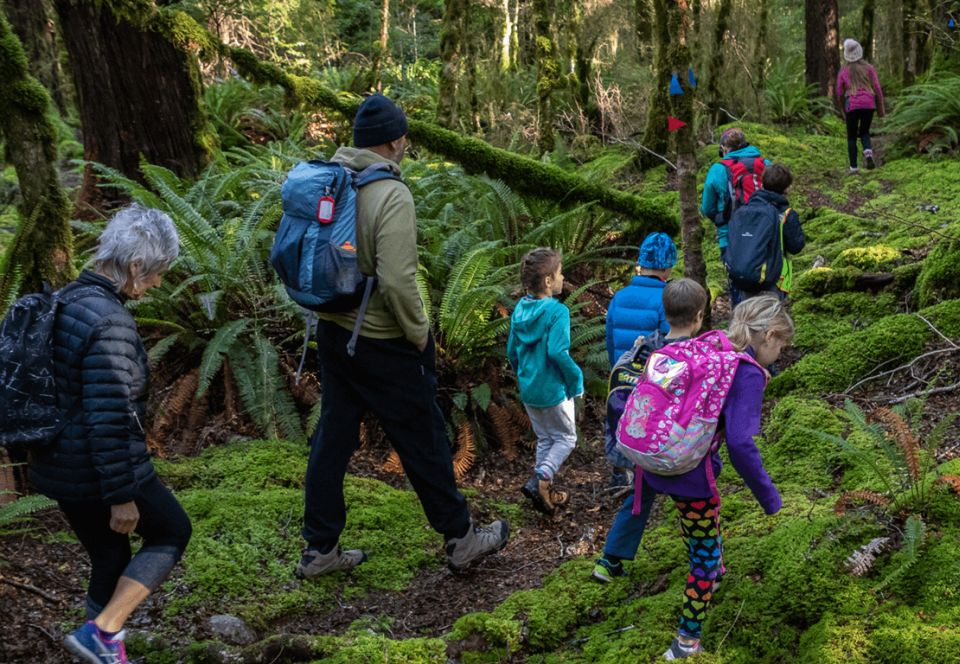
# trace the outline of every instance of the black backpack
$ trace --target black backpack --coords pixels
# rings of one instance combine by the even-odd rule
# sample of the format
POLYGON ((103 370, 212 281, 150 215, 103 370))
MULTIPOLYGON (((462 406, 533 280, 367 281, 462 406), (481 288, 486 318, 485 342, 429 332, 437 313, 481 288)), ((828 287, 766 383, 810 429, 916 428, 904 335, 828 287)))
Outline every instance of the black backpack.
POLYGON ((732 215, 729 223, 728 244, 725 256, 727 271, 734 286, 743 291, 756 292, 776 287, 788 292, 790 286, 784 282, 789 278, 789 264, 785 256, 783 242, 783 226, 790 211, 789 207, 782 215, 771 203, 753 198, 748 204, 738 208, 732 215))
POLYGON ((66 420, 66 414, 59 408, 53 366, 53 336, 57 312, 65 294, 69 291, 72 299, 87 294, 88 288, 77 288, 71 284, 60 291, 53 292, 45 286, 43 292, 26 295, 12 305, 0 324, 0 447, 23 446, 38 446, 50 443, 58 436, 66 420))

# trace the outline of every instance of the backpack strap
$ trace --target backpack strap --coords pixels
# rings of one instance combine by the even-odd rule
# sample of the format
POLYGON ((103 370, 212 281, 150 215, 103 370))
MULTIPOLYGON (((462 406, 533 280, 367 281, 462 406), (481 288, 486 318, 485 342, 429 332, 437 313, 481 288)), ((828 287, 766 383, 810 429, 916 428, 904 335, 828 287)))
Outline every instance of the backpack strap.
MULTIPOLYGON (((353 174, 353 182, 358 189, 377 181, 386 180, 392 180, 403 182, 401 178, 394 174, 388 162, 376 162, 358 172, 349 171, 353 174)), ((352 333, 347 345, 347 353, 350 358, 355 355, 357 342, 359 337, 368 304, 377 280, 372 276, 364 276, 364 292, 358 310, 352 333)))

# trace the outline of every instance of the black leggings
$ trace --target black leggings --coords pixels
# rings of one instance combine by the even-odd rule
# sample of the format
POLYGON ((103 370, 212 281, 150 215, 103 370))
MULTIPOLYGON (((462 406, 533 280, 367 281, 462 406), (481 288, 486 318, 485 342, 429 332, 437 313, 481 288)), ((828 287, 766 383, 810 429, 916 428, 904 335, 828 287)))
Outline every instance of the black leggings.
POLYGON ((864 150, 871 150, 871 145, 870 128, 874 111, 874 109, 857 109, 846 112, 846 121, 848 152, 849 159, 851 167, 856 168, 858 163, 857 160, 858 153, 857 144, 858 137, 862 143, 864 150))
POLYGON ((188 517, 172 493, 155 477, 138 489, 134 497, 140 516, 135 532, 143 538, 143 545, 135 556, 131 557, 130 537, 110 530, 111 507, 101 502, 72 502, 60 501, 59 505, 71 527, 90 556, 91 572, 86 603, 87 619, 92 619, 101 612, 112 596, 121 575, 142 583, 151 590, 155 590, 181 557, 191 536, 192 528, 188 517))

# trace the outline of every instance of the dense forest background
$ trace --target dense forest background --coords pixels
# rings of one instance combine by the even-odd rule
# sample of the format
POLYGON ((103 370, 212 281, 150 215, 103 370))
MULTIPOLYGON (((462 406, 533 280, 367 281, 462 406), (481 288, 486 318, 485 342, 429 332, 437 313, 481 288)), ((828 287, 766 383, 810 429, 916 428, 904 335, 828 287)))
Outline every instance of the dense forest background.
MULTIPOLYGON (((153 367, 148 443, 194 521, 196 535, 181 568, 134 625, 131 649, 149 662, 200 661, 649 661, 665 648, 679 600, 683 560, 667 510, 660 511, 625 585, 603 589, 585 580, 617 503, 605 490, 601 424, 608 371, 603 318, 610 298, 632 273, 638 243, 651 229, 671 232, 683 250, 676 272, 704 282, 712 295, 711 324, 722 328, 730 311, 712 223, 699 217, 699 190, 723 128, 739 125, 764 154, 794 170, 790 202, 800 213, 808 239, 791 299, 799 335, 771 385, 761 452, 785 498, 785 512, 767 521, 729 470, 724 484, 731 575, 707 623, 705 662, 960 662, 958 400, 960 374, 960 0, 183 0, 0 0, 0 310, 44 282, 60 286, 78 274, 112 209, 133 200, 167 211, 181 230, 182 254, 161 289, 132 306, 153 367), (347 489, 351 510, 346 536, 374 554, 358 574, 312 585, 293 583, 306 447, 322 400, 310 353, 304 380, 296 380, 305 323, 265 262, 281 212, 278 187, 296 161, 327 157, 350 140, 350 122, 362 96, 377 89, 395 99, 409 115, 412 147, 401 168, 417 204, 420 251, 419 286, 438 341, 441 388, 458 475, 479 516, 507 514, 517 529, 510 547, 472 576, 458 579, 441 568, 437 545, 377 424, 367 421, 347 489), (572 311, 572 353, 587 375, 588 391, 580 444, 565 472, 574 506, 555 520, 541 520, 523 505, 518 492, 532 459, 529 427, 503 354, 510 311, 520 294, 518 260, 538 244, 562 250, 567 283, 562 298, 572 311), (874 125, 880 169, 847 177, 845 130, 833 89, 845 37, 861 41, 887 95, 888 116, 874 125), (241 647, 214 630, 206 619, 227 611, 249 622, 256 641, 241 647), (668 132, 668 116, 686 124, 668 132)), ((0 598, 16 629, 39 638, 40 653, 6 641, 0 651, 10 661, 59 661, 57 630, 83 593, 84 555, 56 511, 36 495, 0 507, 0 598)), ((28 492, 20 457, 0 460, 3 502, 28 492)))

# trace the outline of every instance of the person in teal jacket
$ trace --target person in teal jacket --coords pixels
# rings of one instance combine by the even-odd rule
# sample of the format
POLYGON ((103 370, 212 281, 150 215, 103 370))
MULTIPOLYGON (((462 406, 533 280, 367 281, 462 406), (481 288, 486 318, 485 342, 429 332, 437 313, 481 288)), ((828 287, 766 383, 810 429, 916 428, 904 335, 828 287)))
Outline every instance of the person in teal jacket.
POLYGON ((557 507, 568 502, 568 493, 553 488, 553 481, 560 467, 574 449, 577 439, 574 398, 582 396, 584 389, 583 373, 570 356, 570 313, 568 307, 553 297, 562 291, 563 279, 560 254, 549 248, 537 248, 524 255, 521 268, 521 281, 527 293, 517 304, 512 315, 507 348, 508 359, 517 375, 521 397, 538 440, 534 473, 521 490, 532 502, 536 509, 546 514, 553 514, 557 507))
POLYGON ((724 257, 727 245, 728 221, 732 211, 730 170, 721 160, 736 160, 747 163, 749 171, 753 171, 752 164, 754 160, 761 159, 766 166, 771 162, 763 158, 759 150, 747 142, 743 131, 737 128, 730 128, 722 134, 720 142, 720 160, 713 164, 708 171, 703 189, 701 203, 701 214, 713 221, 717 228, 717 237, 722 258, 724 257))

